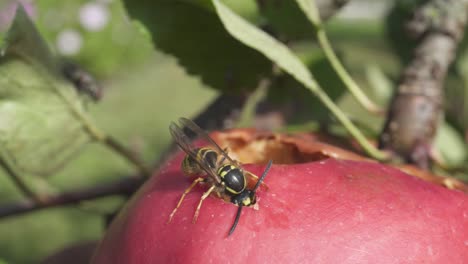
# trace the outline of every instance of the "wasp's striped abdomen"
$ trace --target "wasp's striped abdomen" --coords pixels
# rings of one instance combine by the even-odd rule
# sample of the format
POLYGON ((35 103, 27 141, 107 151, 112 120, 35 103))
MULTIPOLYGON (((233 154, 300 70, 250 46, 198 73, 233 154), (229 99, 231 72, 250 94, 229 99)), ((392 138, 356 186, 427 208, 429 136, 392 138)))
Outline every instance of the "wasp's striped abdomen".
POLYGON ((186 175, 198 175, 206 173, 198 163, 203 163, 208 165, 211 169, 216 169, 219 155, 217 152, 209 148, 199 148, 195 149, 196 154, 197 152, 196 158, 197 160, 193 159, 190 155, 186 155, 182 163, 182 169, 186 175))

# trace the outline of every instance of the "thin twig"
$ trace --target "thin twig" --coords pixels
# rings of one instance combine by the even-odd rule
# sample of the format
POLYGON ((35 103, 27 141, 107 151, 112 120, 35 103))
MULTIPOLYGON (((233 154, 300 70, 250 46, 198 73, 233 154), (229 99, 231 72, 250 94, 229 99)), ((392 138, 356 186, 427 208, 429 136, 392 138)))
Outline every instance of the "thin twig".
MULTIPOLYGON (((94 124, 94 122, 86 115, 80 105, 82 104, 74 102, 74 98, 70 98, 65 91, 56 86, 54 82, 48 74, 39 66, 35 68, 37 68, 40 73, 43 73, 44 80, 48 83, 67 104, 69 107, 70 113, 74 115, 78 121, 82 124, 85 130, 91 137, 99 142, 103 143, 122 156, 139 169, 140 174, 148 177, 151 175, 151 171, 137 155, 128 149, 126 147, 111 136, 107 134, 94 124)), ((27 58, 24 59, 28 62, 27 58)))
POLYGON ((329 41, 324 28, 323 25, 318 7, 314 1, 302 0, 296 0, 299 6, 314 27, 317 40, 325 55, 330 64, 351 94, 361 106, 368 111, 375 114, 381 114, 383 111, 375 104, 368 97, 357 84, 344 67, 336 55, 329 41))
POLYGON ((37 194, 31 189, 29 187, 17 173, 4 158, 0 156, 0 165, 10 177, 19 190, 26 196, 30 198, 36 202, 37 203, 41 203, 45 200, 47 200, 42 196, 37 194))
POLYGON ((390 159, 387 153, 379 150, 370 143, 367 139, 361 132, 348 118, 334 102, 327 95, 319 86, 319 89, 316 89, 315 94, 321 101, 330 111, 333 115, 339 121, 361 146, 367 154, 376 159, 383 161, 390 159))
MULTIPOLYGON (((254 48, 276 63, 282 70, 289 74, 302 84, 319 99, 357 141, 370 156, 379 160, 385 160, 389 158, 388 154, 379 150, 367 140, 363 134, 359 130, 347 117, 344 113, 326 93, 305 66, 291 51, 286 45, 275 40, 270 36, 262 32, 257 32, 254 26, 245 21, 243 27, 247 28, 256 34, 264 42, 274 48, 274 50, 264 49, 265 45, 248 37, 239 31, 240 26, 236 26, 231 20, 240 19, 237 21, 240 25, 242 19, 235 14, 232 10, 225 6, 218 0, 213 0, 221 19, 225 27, 231 35, 250 47, 254 48), (281 56, 286 56, 290 58, 286 60, 277 59, 281 56)), ((311 22, 318 26, 316 21, 317 13, 314 3, 306 0, 296 0, 311 22)))
POLYGON ((72 204, 76 204, 85 200, 89 200, 114 195, 129 195, 136 191, 143 182, 142 178, 133 177, 130 177, 114 182, 97 186, 79 189, 48 197, 48 199, 41 203, 38 203, 30 199, 1 206, 0 207, 0 218, 23 214, 43 209, 54 207, 64 206, 72 204))
POLYGON ((334 52, 323 28, 319 26, 317 31, 316 36, 321 47, 327 59, 337 74, 343 82, 349 91, 356 101, 368 111, 374 114, 382 114, 384 111, 372 101, 368 97, 350 75, 340 61, 334 52))

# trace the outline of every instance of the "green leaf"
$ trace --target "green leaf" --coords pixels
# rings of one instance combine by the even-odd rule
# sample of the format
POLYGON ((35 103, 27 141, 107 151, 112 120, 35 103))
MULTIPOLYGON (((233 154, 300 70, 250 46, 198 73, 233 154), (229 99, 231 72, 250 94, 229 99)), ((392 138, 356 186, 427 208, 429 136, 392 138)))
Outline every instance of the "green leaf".
POLYGON ((379 151, 369 143, 362 133, 356 128, 346 116, 323 90, 316 81, 306 67, 294 53, 285 45, 246 21, 233 12, 218 0, 212 0, 218 14, 229 33, 241 42, 263 54, 283 70, 292 76, 320 99, 320 100, 340 122, 347 130, 361 145, 371 156, 381 160, 388 158, 386 154, 379 151))
POLYGON ((271 62, 253 50, 241 44, 226 32, 214 10, 212 4, 208 1, 182 1, 152 0, 140 1, 124 0, 126 8, 131 17, 140 21, 148 30, 151 34, 154 45, 158 49, 177 58, 178 62, 190 74, 198 75, 204 83, 216 89, 224 91, 241 90, 254 90, 261 78, 271 72, 271 62))
POLYGON ((261 53, 281 67, 281 69, 293 76, 299 81, 307 87, 315 87, 318 85, 307 68, 293 52, 285 45, 241 18, 233 12, 218 0, 212 0, 220 17, 224 25, 231 35, 235 36, 239 41, 261 53))
POLYGON ((29 60, 34 63, 39 63, 48 70, 54 73, 58 72, 57 60, 55 59, 45 41, 44 41, 28 16, 22 5, 18 5, 16 16, 10 29, 7 33, 3 42, 0 48, 0 54, 7 55, 14 55, 21 58, 29 60))
MULTIPOLYGON (((330 119, 329 111, 320 101, 317 97, 308 90, 304 89, 303 85, 292 77, 286 74, 281 77, 281 81, 274 82, 274 84, 269 91, 268 97, 272 102, 283 104, 283 103, 290 104, 294 109, 295 114, 288 120, 288 124, 301 124, 313 120, 322 122, 330 119)), ((291 47, 295 54, 300 57, 302 62, 306 65, 309 71, 314 73, 314 76, 321 87, 326 87, 327 95, 335 102, 339 100, 342 95, 346 92, 346 87, 333 69, 319 48, 313 49, 308 41, 306 45, 295 47, 291 47)))
POLYGON ((0 60, 0 155, 20 173, 29 173, 37 175, 44 175, 52 173, 59 169, 87 142, 102 135, 91 124, 85 113, 84 105, 73 86, 62 77, 59 69, 58 62, 23 9, 19 7, 14 21, 3 43, 3 55, 0 60), (89 133, 93 133, 91 138, 89 133))
POLYGON ((262 16, 265 17, 274 32, 283 37, 289 40, 293 40, 309 38, 314 38, 314 32, 303 12, 294 1, 263 1, 260 10, 262 16))
POLYGON ((316 6, 315 5, 315 0, 296 0, 296 2, 300 8, 304 13, 308 19, 312 24, 314 27, 318 27, 321 23, 319 14, 316 6))

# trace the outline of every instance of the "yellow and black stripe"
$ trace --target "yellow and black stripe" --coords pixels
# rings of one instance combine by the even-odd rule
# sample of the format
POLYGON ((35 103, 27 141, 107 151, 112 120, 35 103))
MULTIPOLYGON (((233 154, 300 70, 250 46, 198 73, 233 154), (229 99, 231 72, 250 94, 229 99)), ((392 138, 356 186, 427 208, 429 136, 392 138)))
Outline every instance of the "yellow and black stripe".
POLYGON ((204 173, 203 168, 198 164, 202 162, 207 165, 211 168, 215 169, 217 167, 217 163, 219 155, 217 152, 209 148, 199 148, 195 150, 197 154, 196 156, 196 160, 191 157, 190 155, 186 155, 182 163, 182 169, 186 174, 191 175, 195 175, 204 173))

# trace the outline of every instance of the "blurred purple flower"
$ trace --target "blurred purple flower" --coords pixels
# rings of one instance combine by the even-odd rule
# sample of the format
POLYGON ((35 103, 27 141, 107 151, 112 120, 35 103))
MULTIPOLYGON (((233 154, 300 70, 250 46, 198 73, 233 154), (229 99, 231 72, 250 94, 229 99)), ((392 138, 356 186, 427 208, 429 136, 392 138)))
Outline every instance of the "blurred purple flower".
POLYGON ((81 34, 78 32, 72 29, 66 29, 62 31, 57 35, 56 45, 58 52, 63 55, 69 55, 67 56, 75 55, 80 51, 82 44, 83 40, 81 34))
POLYGON ((107 5, 95 2, 91 2, 84 5, 80 8, 79 15, 79 19, 81 24, 86 30, 90 31, 94 31, 94 32, 102 30, 108 23, 110 17, 109 10, 107 5))
POLYGON ((9 27, 15 15, 18 4, 24 5, 23 6, 26 11, 26 12, 30 17, 35 18, 36 14, 36 10, 35 6, 31 1, 25 0, 6 0, 6 2, 2 1, 4 3, 0 3, 0 32, 6 31, 9 27))

